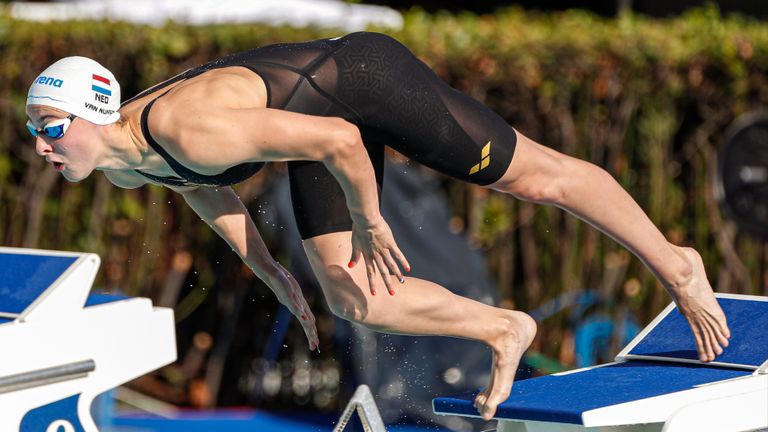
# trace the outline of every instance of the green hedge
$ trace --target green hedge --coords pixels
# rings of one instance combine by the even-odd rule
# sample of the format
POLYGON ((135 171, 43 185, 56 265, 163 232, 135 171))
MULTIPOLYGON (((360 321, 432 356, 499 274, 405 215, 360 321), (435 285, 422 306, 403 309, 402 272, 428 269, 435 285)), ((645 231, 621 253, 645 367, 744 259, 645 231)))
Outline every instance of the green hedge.
MULTIPOLYGON (((406 13, 405 28, 389 34, 402 41, 452 85, 489 105, 525 134, 549 146, 605 167, 625 186, 669 238, 680 244, 694 244, 703 255, 713 282, 723 291, 758 293, 766 277, 758 274, 765 245, 737 232, 721 216, 713 196, 712 177, 724 129, 740 114, 765 105, 768 95, 765 84, 768 67, 768 25, 741 17, 722 17, 715 8, 705 8, 675 19, 653 20, 631 15, 608 20, 580 11, 544 15, 511 8, 492 16, 429 14, 416 10, 406 13)), ((167 282, 174 256, 189 250, 208 284, 215 284, 213 259, 205 254, 216 240, 172 192, 151 187, 129 192, 110 188, 100 175, 79 184, 63 186, 61 180, 36 157, 24 128, 24 100, 28 85, 43 68, 60 57, 77 54, 93 57, 115 72, 127 97, 182 70, 221 55, 279 41, 295 41, 339 35, 339 31, 251 25, 192 27, 169 23, 161 28, 106 22, 32 23, 9 19, 0 16, 0 228, 4 245, 94 250, 106 258, 102 285, 128 287, 138 293, 154 293, 167 282)), ((529 309, 562 292, 582 288, 595 288, 621 303, 615 310, 636 310, 643 321, 670 301, 647 271, 616 244, 558 209, 533 206, 450 180, 446 184, 456 216, 453 228, 467 232, 475 244, 487 251, 507 305, 529 309)), ((548 345, 538 347, 554 355, 557 341, 569 337, 564 323, 556 320, 542 330, 548 345)), ((243 197, 253 197, 270 180, 262 176, 239 187, 243 197)))

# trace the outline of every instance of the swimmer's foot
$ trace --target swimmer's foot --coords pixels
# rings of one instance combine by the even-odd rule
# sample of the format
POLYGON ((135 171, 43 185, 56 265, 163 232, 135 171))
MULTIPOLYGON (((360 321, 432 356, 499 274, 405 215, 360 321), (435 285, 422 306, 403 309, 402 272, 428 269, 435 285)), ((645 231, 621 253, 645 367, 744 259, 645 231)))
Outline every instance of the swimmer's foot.
POLYGON ((672 296, 679 310, 688 321, 694 336, 700 361, 707 362, 714 360, 716 356, 722 354, 723 348, 728 346, 728 340, 730 333, 725 316, 715 297, 712 289, 707 279, 706 272, 700 255, 693 248, 677 248, 678 253, 685 257, 691 265, 692 271, 690 278, 683 283, 669 289, 672 296))
POLYGON ((474 406, 485 420, 489 420, 494 416, 497 406, 508 398, 519 362, 524 352, 532 342, 536 332, 536 323, 532 318, 524 313, 510 310, 504 324, 498 331, 498 334, 493 337, 489 344, 493 352, 493 365, 491 379, 488 387, 477 395, 474 402, 474 406))

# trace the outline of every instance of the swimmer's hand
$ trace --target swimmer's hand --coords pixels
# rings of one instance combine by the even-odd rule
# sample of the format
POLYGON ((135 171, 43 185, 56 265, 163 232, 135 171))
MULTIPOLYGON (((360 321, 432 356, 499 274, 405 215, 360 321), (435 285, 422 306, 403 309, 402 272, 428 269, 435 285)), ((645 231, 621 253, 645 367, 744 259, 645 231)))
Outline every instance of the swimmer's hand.
POLYGON ((410 266, 395 242, 391 229, 383 218, 379 218, 376 222, 367 224, 353 223, 352 232, 352 254, 349 265, 350 268, 357 264, 361 257, 364 257, 369 284, 371 295, 376 295, 376 274, 377 270, 382 277, 390 295, 394 295, 394 285, 391 276, 395 276, 397 281, 404 283, 405 280, 400 269, 401 265, 406 271, 410 271, 410 266))
POLYGON ((315 322, 315 318, 309 307, 297 282, 293 276, 284 268, 280 264, 276 264, 279 270, 270 282, 270 286, 273 290, 281 303, 287 307, 290 311, 299 321, 307 338, 310 350, 312 351, 318 348, 319 340, 315 322))

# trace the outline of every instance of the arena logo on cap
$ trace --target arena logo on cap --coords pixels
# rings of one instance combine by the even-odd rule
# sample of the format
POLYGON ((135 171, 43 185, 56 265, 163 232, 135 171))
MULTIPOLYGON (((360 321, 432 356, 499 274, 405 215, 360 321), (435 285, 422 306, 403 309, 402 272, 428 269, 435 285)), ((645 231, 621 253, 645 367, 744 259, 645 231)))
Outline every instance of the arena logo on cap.
POLYGON ((99 102, 105 103, 109 103, 109 99, 108 97, 112 95, 111 88, 111 84, 110 80, 106 78, 96 74, 92 74, 92 90, 96 92, 95 96, 95 100, 99 102))
POLYGON ((52 77, 40 76, 36 81, 37 84, 48 85, 53 86, 59 88, 63 85, 63 80, 52 77))

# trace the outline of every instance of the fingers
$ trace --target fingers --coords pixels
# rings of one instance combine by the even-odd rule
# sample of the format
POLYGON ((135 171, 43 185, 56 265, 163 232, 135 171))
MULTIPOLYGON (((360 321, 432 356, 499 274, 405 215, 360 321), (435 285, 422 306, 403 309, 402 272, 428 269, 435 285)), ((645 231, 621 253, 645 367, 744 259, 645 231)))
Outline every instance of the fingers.
POLYGON ((359 261, 363 254, 361 249, 358 248, 353 246, 353 250, 348 265, 349 268, 353 268, 359 261))
POLYGON ((303 296, 300 291, 294 290, 290 292, 289 297, 291 301, 291 312, 299 319, 308 341, 310 351, 316 350, 319 344, 319 339, 316 324, 316 319, 304 297, 303 296))
POLYGON ((371 295, 376 295, 376 273, 379 273, 390 295, 394 295, 394 284, 390 276, 395 275, 399 282, 404 283, 405 279, 398 263, 407 271, 410 271, 410 266, 404 256, 395 243, 391 233, 386 225, 384 230, 378 229, 370 232, 361 239, 356 234, 353 228, 352 245, 352 253, 348 267, 352 268, 359 262, 361 255, 365 263, 371 295))
POLYGON ((395 294, 393 278, 390 276, 395 275, 397 279, 400 283, 404 283, 405 279, 394 261, 388 253, 384 254, 377 254, 375 253, 370 256, 366 256, 367 270, 369 262, 373 264, 368 272, 369 283, 372 295, 375 295, 376 276, 377 272, 381 277, 389 294, 393 295, 395 294))
MULTIPOLYGON (((379 253, 374 252, 370 253, 376 258, 373 258, 374 261, 378 261, 379 256, 382 260, 382 268, 386 268, 388 273, 397 277, 397 281, 403 282, 404 278, 399 266, 398 265, 398 261, 406 271, 410 271, 409 265, 402 254, 398 249, 385 249, 384 251, 379 253), (393 258, 393 255, 397 257, 397 259, 393 258)), ((356 249, 353 252, 348 265, 349 268, 353 268, 357 263, 362 255, 363 257, 367 256, 361 251, 356 249)))
POLYGON ((371 293, 374 297, 376 294, 376 280, 375 275, 376 275, 374 259, 367 255, 364 256, 365 260, 367 277, 368 277, 369 287, 371 293))
POLYGON ((284 289, 279 292, 287 294, 287 298, 281 300, 294 316, 298 319, 307 338, 310 351, 318 348, 319 344, 319 339, 317 330, 315 317, 301 291, 296 281, 289 272, 280 266, 284 278, 282 281, 284 289))
POLYGON ((304 308, 302 308, 300 322, 301 323, 308 341, 310 351, 317 349, 319 342, 319 338, 316 326, 316 320, 313 314, 306 303, 304 301, 304 308))
POLYGON ((309 343, 309 347, 312 351, 318 348, 319 344, 319 337, 315 325, 313 324, 310 332, 309 343))
MULTIPOLYGON (((319 343, 319 339, 317 329, 315 324, 316 320, 308 305, 302 296, 299 301, 295 302, 293 310, 291 311, 299 320, 308 342, 309 348, 312 351, 318 347, 319 343)), ((295 294, 291 293, 291 299, 295 298, 295 294)))
POLYGON ((380 254, 375 254, 374 258, 378 271, 381 276, 390 295, 394 295, 394 290, 393 285, 391 279, 390 271, 384 262, 384 260, 380 254))
POLYGON ((389 274, 395 276, 397 281, 401 283, 401 284, 405 282, 404 277, 396 261, 394 260, 390 251, 386 251, 383 257, 385 263, 389 274))
MULTIPOLYGON (((371 295, 375 296, 377 291, 376 289, 377 283, 376 276, 378 272, 381 276, 389 293, 394 296, 393 285, 390 278, 390 272, 381 255, 379 254, 373 253, 371 254, 362 254, 364 258, 366 267, 366 272, 369 284, 371 295)), ((399 280, 404 280, 401 275, 399 280)))
POLYGON ((398 262, 406 272, 410 272, 411 268, 407 260, 403 254, 397 246, 398 245, 393 245, 395 246, 389 249, 390 252, 397 262, 395 263, 393 259, 393 263, 398 270, 399 275, 399 269, 397 265, 398 262))

